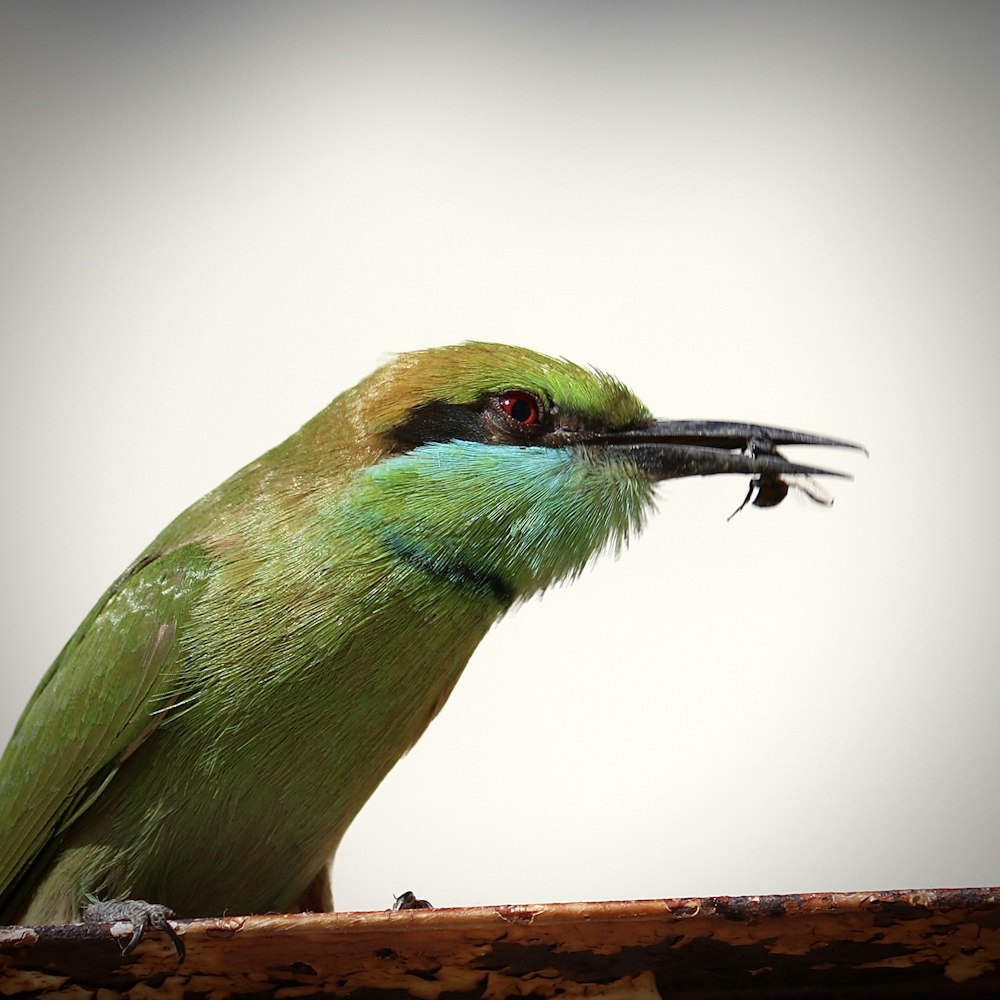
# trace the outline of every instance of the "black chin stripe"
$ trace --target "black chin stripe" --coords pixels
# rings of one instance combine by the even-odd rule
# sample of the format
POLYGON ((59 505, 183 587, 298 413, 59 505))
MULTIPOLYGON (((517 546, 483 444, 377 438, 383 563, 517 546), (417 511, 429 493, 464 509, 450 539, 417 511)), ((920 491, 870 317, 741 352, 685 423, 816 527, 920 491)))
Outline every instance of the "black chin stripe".
POLYGON ((510 606, 515 596, 514 591, 499 576, 479 570, 458 559, 448 560, 430 555, 418 545, 394 533, 379 533, 392 554, 429 575, 481 595, 489 595, 506 608, 510 606))

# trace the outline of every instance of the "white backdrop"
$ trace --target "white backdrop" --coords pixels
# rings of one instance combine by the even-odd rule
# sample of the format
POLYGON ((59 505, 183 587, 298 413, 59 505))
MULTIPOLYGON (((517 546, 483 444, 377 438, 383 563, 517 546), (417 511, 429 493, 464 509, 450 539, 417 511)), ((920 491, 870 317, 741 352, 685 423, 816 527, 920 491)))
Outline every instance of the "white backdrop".
POLYGON ((872 457, 797 452, 856 473, 856 483, 832 483, 832 510, 799 500, 725 521, 746 490, 745 479, 688 480, 663 488, 659 514, 630 552, 509 615, 483 642, 446 709, 357 819, 336 859, 335 890, 340 908, 384 908, 404 888, 444 904, 999 884, 998 462, 989 450, 998 415, 998 122, 1000 6, 986 3, 94 3, 7 2, 0 7, 0 95, 5 140, 2 158, 3 664, 0 746, 38 678, 108 583, 180 509, 290 432, 391 352, 472 338, 514 342, 613 371, 661 417, 747 418, 864 441, 872 457))

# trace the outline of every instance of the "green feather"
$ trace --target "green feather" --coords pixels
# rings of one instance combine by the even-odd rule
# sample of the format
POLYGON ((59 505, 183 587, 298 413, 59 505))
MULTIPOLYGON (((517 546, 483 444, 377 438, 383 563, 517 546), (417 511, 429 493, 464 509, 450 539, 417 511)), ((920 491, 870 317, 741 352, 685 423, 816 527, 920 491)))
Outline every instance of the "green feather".
POLYGON ((26 709, 0 766, 0 921, 71 921, 86 893, 163 901, 183 915, 294 909, 323 887, 327 865, 349 823, 397 759, 412 745, 443 704, 477 643, 512 603, 575 574, 602 548, 621 546, 640 526, 652 497, 652 481, 629 462, 586 447, 519 446, 468 441, 433 441, 399 452, 390 432, 429 401, 462 407, 512 387, 532 392, 573 426, 627 427, 649 418, 631 392, 608 376, 517 348, 472 344, 401 355, 334 401, 290 439, 252 463, 182 514, 107 592, 61 653, 26 709))

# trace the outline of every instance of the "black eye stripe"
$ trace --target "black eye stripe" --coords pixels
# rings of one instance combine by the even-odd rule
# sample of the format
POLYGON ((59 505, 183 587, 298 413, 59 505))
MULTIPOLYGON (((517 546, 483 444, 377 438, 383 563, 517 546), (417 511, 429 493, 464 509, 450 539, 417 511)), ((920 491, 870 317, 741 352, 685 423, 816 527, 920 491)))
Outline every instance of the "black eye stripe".
POLYGON ((392 453, 409 451, 427 443, 463 440, 489 443, 489 438, 479 410, 438 400, 427 403, 414 409, 405 420, 390 431, 388 436, 392 443, 392 453))
POLYGON ((525 390, 511 388, 485 395, 473 403, 458 404, 440 400, 432 400, 413 409, 404 420, 383 435, 389 444, 389 454, 400 454, 430 443, 456 440, 498 445, 565 447, 589 439, 593 434, 607 429, 603 424, 592 422, 577 412, 561 412, 556 405, 525 390), (531 408, 531 412, 520 408, 521 401, 531 408), (537 412, 536 420, 529 418, 537 412))
POLYGON ((523 390, 505 390, 484 397, 472 404, 458 404, 435 400, 416 408, 387 435, 392 443, 391 453, 406 452, 427 443, 461 440, 490 444, 517 444, 540 443, 537 439, 551 428, 551 420, 543 401, 523 390), (510 408, 518 408, 522 400, 531 412, 525 412, 526 419, 510 412, 510 408))

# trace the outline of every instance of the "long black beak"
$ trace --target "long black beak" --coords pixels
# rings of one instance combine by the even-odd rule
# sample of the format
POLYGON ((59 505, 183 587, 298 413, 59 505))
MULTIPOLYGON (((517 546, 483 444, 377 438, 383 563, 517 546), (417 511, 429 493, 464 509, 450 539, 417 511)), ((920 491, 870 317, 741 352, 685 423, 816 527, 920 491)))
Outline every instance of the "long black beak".
POLYGON ((777 449, 786 444, 846 448, 868 452, 863 446, 848 441, 786 429, 745 423, 695 420, 653 421, 640 428, 602 433, 587 442, 611 448, 628 455, 655 480, 734 473, 759 474, 768 479, 775 479, 783 475, 824 475, 849 479, 853 477, 846 473, 788 461, 777 449))

